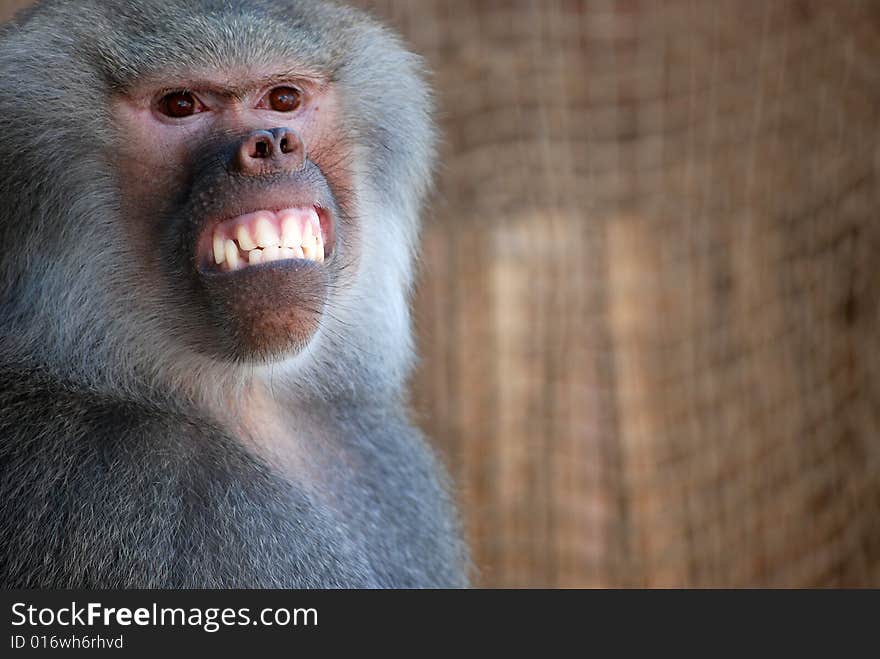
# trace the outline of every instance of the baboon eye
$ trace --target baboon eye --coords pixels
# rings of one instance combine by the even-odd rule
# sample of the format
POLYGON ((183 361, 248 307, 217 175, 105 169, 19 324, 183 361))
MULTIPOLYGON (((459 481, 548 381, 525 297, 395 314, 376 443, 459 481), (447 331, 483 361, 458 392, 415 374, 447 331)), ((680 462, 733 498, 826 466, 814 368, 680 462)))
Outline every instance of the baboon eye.
POLYGON ((160 101, 158 110, 167 116, 174 118, 184 118, 198 113, 203 111, 204 107, 196 97, 192 93, 184 91, 179 91, 166 94, 160 101))
POLYGON ((302 102, 302 94, 298 89, 291 87, 277 87, 270 92, 267 97, 268 107, 277 112, 292 112, 299 108, 302 102))

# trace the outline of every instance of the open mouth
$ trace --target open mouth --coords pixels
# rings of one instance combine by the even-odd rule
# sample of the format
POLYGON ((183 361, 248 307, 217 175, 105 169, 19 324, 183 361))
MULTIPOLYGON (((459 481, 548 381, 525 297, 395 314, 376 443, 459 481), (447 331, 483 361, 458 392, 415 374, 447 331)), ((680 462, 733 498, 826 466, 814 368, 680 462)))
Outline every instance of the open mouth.
POLYGON ((332 230, 329 216, 324 209, 315 206, 285 208, 277 211, 269 210, 260 210, 228 219, 216 225, 200 240, 197 259, 203 269, 225 272, 232 272, 259 265, 286 260, 305 260, 320 264, 330 255, 332 244, 332 230))

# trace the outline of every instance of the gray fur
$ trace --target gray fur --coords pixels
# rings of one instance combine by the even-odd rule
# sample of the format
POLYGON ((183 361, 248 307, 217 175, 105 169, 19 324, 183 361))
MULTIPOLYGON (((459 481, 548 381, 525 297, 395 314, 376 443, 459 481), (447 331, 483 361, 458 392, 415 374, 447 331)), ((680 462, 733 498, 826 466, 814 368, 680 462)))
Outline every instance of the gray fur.
POLYGON ((6 587, 417 587, 466 585, 467 560, 442 471, 418 431, 406 420, 405 385, 413 359, 408 304, 422 203, 429 187, 434 155, 430 97, 418 61, 389 32, 358 11, 312 0, 54 1, 42 2, 0 32, 0 328, 0 585, 6 587), (281 54, 331 76, 344 102, 341 130, 359 145, 353 164, 357 182, 346 213, 364 229, 361 256, 330 296, 318 333, 301 353, 271 364, 208 358, 181 339, 194 314, 160 286, 147 283, 125 241, 112 157, 116 141, 109 99, 153 72, 268 60, 281 54), (296 433, 315 449, 307 478, 286 474, 236 440, 213 411, 254 381, 264 382, 295 418, 296 433))

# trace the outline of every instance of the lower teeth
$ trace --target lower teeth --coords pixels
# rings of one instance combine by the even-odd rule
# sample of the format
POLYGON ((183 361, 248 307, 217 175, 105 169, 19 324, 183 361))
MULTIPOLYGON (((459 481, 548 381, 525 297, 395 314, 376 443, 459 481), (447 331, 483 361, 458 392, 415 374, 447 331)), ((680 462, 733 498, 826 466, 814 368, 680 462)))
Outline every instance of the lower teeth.
POLYGON ((247 251, 236 251, 235 255, 228 253, 223 265, 225 270, 230 271, 241 269, 250 265, 256 265, 285 260, 302 259, 317 262, 323 262, 323 249, 316 244, 312 249, 304 249, 300 247, 292 248, 276 247, 258 248, 247 251))

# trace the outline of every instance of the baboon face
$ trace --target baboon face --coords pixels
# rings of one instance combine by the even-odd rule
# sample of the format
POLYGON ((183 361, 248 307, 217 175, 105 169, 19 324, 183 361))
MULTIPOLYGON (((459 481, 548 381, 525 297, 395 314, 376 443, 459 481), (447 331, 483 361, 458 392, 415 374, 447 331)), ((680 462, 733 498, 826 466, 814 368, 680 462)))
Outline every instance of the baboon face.
POLYGON ((430 180, 433 140, 428 93, 417 62, 394 38, 359 12, 313 0, 230 1, 82 0, 75 5, 49 3, 0 34, 0 158, 15 165, 0 181, 0 237, 17 239, 26 248, 0 256, 4 280, 16 288, 8 293, 31 319, 39 315, 54 334, 22 338, 22 342, 55 342, 60 352, 107 353, 104 363, 147 373, 202 364, 269 364, 301 355, 322 358, 315 368, 326 375, 331 367, 349 373, 352 359, 363 374, 370 365, 396 379, 408 361, 409 329, 406 305, 420 206, 430 180), (334 347, 305 351, 327 341, 334 347))
POLYGON ((222 69, 186 72, 185 77, 166 72, 141 81, 112 100, 119 187, 124 191, 122 216, 137 252, 146 255, 147 277, 155 277, 155 286, 182 297, 199 320, 187 338, 202 349, 238 359, 270 358, 303 348, 317 329, 340 262, 352 258, 356 222, 341 222, 343 195, 336 193, 352 185, 344 163, 348 160, 335 91, 327 79, 309 75, 281 61, 275 66, 239 69, 233 76, 222 69))

